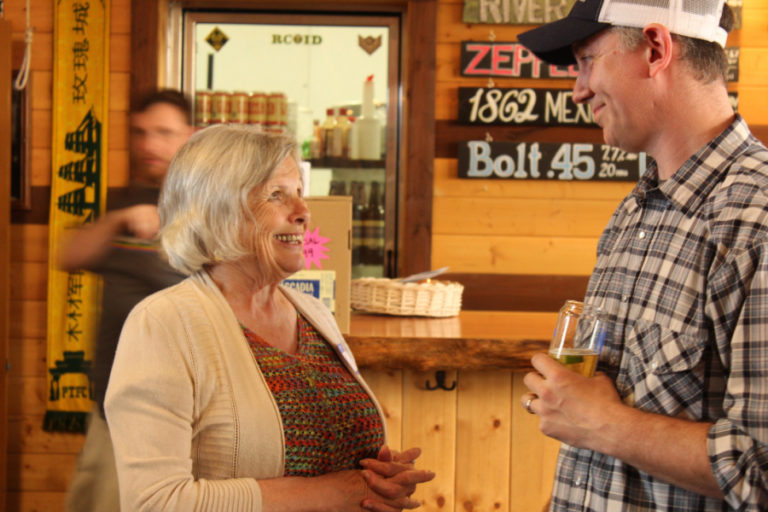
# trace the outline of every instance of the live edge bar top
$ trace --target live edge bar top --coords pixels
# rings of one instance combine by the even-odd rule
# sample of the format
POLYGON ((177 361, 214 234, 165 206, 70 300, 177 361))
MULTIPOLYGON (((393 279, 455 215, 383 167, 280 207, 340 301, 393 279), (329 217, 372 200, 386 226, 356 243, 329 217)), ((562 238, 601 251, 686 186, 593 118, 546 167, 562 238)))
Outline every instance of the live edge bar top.
POLYGON ((558 313, 490 311, 462 311, 458 316, 447 318, 407 317, 368 314, 352 312, 350 326, 350 333, 345 336, 360 368, 378 370, 399 369, 421 371, 448 370, 498 370, 527 371, 531 368, 530 359, 533 354, 547 350, 558 313))

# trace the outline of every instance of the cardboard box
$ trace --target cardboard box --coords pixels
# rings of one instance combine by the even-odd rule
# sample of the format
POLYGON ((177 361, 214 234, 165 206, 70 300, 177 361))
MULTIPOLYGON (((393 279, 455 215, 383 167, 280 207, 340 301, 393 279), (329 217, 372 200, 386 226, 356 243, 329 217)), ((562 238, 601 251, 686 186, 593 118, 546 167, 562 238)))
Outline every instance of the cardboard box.
POLYGON ((331 312, 335 314, 336 308, 336 294, 335 289, 336 273, 332 270, 303 270, 292 275, 288 278, 282 281, 283 285, 313 296, 324 304, 331 312))
POLYGON ((347 196, 305 197, 311 216, 309 230, 309 237, 305 237, 305 269, 284 280, 285 284, 314 295, 319 298, 329 300, 331 295, 335 298, 333 306, 328 308, 333 312, 341 332, 345 334, 349 334, 350 310, 351 261, 352 198, 347 196))

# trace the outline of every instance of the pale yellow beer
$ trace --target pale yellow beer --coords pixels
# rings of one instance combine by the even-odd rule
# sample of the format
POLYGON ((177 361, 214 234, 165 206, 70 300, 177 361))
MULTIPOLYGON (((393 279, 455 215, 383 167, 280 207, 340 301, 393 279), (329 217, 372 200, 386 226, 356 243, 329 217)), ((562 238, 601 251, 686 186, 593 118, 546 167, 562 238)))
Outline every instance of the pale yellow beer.
POLYGON ((594 375, 599 355, 597 351, 589 349, 577 348, 566 348, 558 351, 552 350, 548 353, 549 356, 562 364, 567 368, 586 377, 590 377, 594 375))

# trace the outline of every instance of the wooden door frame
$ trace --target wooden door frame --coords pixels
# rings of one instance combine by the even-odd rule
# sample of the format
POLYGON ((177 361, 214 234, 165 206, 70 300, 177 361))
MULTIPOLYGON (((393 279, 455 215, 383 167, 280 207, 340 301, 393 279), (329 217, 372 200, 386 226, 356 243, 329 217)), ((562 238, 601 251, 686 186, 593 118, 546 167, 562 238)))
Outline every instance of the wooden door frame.
POLYGON ((0 19, 0 76, 4 76, 0 89, 0 263, 0 366, 0 418, 0 445, 2 449, 0 453, 0 508, 5 508, 6 502, 8 437, 8 360, 10 309, 10 253, 11 165, 11 43, 12 28, 10 21, 0 19))
POLYGON ((165 86, 166 59, 175 57, 167 55, 167 37, 172 21, 168 15, 171 8, 207 8, 219 10, 232 9, 288 12, 293 11, 330 12, 334 11, 355 12, 400 12, 403 17, 401 77, 402 87, 401 146, 398 207, 398 250, 397 275, 404 276, 431 268, 431 249, 433 182, 435 142, 436 21, 437 0, 320 0, 316 1, 300 0, 169 0, 134 0, 131 4, 131 103, 134 104, 143 92, 165 86))

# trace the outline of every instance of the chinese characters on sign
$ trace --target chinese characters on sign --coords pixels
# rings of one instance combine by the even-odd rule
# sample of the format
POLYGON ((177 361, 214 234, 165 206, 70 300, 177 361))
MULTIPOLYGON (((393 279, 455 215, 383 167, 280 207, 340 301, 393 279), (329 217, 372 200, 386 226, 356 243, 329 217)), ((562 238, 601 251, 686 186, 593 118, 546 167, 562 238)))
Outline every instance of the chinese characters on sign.
POLYGON ((47 356, 49 392, 44 426, 45 430, 84 431, 86 416, 92 406, 92 386, 88 376, 98 320, 101 283, 97 275, 86 272, 64 272, 55 265, 66 231, 97 220, 104 208, 106 188, 105 160, 108 70, 108 38, 109 2, 91 2, 79 0, 57 0, 54 7, 54 59, 52 167, 49 243, 49 271, 47 356))

